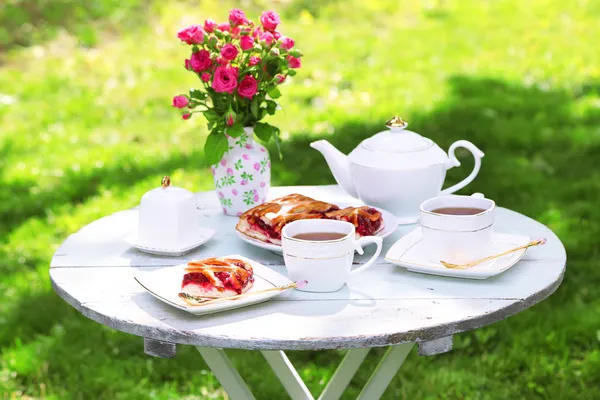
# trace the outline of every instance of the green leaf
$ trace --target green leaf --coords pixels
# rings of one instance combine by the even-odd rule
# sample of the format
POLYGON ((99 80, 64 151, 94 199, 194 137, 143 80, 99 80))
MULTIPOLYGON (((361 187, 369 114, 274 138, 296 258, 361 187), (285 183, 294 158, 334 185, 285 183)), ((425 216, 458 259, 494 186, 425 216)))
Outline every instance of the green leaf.
POLYGON ((191 89, 189 93, 190 93, 190 97, 193 99, 202 100, 206 99, 208 95, 204 92, 196 89, 191 89))
POLYGON ((266 100, 267 107, 267 111, 270 115, 274 115, 276 111, 277 107, 277 103, 275 101, 271 100, 266 100))
POLYGON ((228 148, 228 143, 227 139, 222 131, 218 130, 213 130, 208 136, 205 143, 204 149, 206 160, 212 165, 218 163, 223 157, 228 148))
POLYGON ((267 123, 257 123, 254 128, 254 132, 258 138, 265 142, 269 141, 272 135, 275 128, 271 125, 267 123))
POLYGON ((258 117, 258 96, 255 96, 250 103, 250 109, 252 113, 255 117, 258 117))
POLYGON ((292 77, 296 75, 298 73, 295 70, 291 69, 287 72, 287 75, 292 76, 292 77))
POLYGON ((289 52, 289 54, 296 58, 304 56, 303 55, 303 54, 300 50, 296 49, 291 49, 289 52))
POLYGON ((244 130, 242 124, 238 122, 231 126, 226 129, 226 133, 230 136, 234 138, 240 137, 244 132, 244 130))
POLYGON ((202 112, 207 120, 210 122, 213 122, 219 119, 219 115, 213 110, 211 109, 209 109, 202 112))
POLYGON ((280 97, 281 95, 281 93, 277 87, 274 88, 268 92, 268 94, 272 99, 276 99, 280 97))

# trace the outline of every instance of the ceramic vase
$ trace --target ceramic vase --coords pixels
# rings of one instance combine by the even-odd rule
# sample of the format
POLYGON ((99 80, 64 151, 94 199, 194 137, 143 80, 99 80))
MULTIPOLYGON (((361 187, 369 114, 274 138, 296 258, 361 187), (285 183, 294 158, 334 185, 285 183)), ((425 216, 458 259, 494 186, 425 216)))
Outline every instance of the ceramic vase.
POLYGON ((220 162, 212 166, 212 170, 216 192, 224 213, 228 215, 239 216, 245 211, 265 201, 270 187, 271 165, 269 154, 265 147, 254 141, 253 127, 244 127, 244 134, 237 138, 227 136, 229 148, 220 162))

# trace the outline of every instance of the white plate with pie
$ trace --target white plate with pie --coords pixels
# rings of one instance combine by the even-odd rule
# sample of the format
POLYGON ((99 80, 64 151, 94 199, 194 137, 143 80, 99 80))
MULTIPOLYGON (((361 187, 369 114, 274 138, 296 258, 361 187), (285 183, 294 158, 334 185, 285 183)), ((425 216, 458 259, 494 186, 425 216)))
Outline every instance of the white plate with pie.
POLYGON ((179 309, 195 315, 204 315, 243 307, 267 301, 283 292, 284 290, 253 294, 253 293, 280 286, 288 285, 292 283, 288 278, 259 263, 239 255, 227 256, 227 257, 243 260, 251 265, 253 270, 254 282, 251 288, 245 292, 243 297, 231 300, 225 300, 214 302, 207 302, 206 304, 190 305, 178 295, 181 291, 183 277, 186 273, 185 269, 187 264, 178 265, 148 272, 139 272, 133 278, 150 294, 160 301, 179 309))
MULTIPOLYGON (((398 218, 388 211, 377 207, 372 207, 381 213, 384 225, 382 229, 374 235, 382 238, 385 238, 395 232, 398 226, 398 218)), ((280 254, 282 253, 281 245, 264 242, 246 235, 237 230, 236 233, 239 238, 249 244, 280 254)), ((337 204, 340 208, 351 207, 359 207, 364 205, 360 204, 339 203, 337 204)))
MULTIPOLYGON (((403 267, 409 271, 427 274, 459 278, 476 279, 486 279, 504 272, 516 264, 525 255, 526 249, 520 250, 512 253, 477 265, 467 269, 451 269, 444 267, 441 263, 431 260, 430 253, 423 240, 422 231, 419 227, 401 238, 391 247, 385 256, 385 260, 393 264, 403 267)), ((532 239, 528 236, 498 233, 492 233, 493 247, 489 255, 496 254, 526 244, 532 239)))
POLYGON ((180 256, 194 249, 207 242, 216 232, 216 230, 202 227, 198 227, 197 231, 182 242, 175 248, 160 248, 152 246, 149 246, 140 241, 137 232, 132 233, 124 239, 126 243, 140 251, 150 254, 162 256, 169 256, 173 257, 180 256))

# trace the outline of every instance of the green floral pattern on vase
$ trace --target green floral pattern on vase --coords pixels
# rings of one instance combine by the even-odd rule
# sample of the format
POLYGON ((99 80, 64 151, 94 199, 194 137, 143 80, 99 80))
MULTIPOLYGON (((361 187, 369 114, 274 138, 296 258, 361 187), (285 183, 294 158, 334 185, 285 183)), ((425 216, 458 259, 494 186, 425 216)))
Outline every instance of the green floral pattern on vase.
POLYGON ((219 202, 225 214, 239 216, 245 211, 265 201, 270 187, 270 179, 271 165, 268 151, 254 140, 252 128, 244 128, 244 134, 237 138, 228 137, 229 149, 220 162, 211 167, 212 172, 219 202))

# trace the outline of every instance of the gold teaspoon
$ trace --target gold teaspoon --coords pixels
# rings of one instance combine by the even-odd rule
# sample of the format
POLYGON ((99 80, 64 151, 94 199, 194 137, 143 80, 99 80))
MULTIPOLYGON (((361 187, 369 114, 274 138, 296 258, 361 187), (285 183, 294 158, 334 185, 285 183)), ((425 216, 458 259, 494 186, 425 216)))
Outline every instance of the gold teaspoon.
POLYGON ((539 238, 521 246, 505 251, 501 253, 483 258, 466 264, 455 264, 444 261, 439 262, 447 268, 454 269, 467 269, 474 266, 479 264, 505 255, 523 249, 527 249, 527 248, 545 244, 547 240, 544 238, 539 238))

